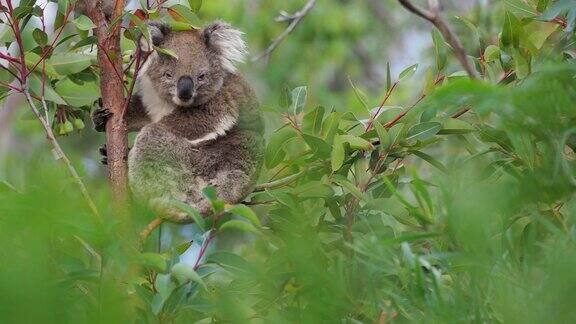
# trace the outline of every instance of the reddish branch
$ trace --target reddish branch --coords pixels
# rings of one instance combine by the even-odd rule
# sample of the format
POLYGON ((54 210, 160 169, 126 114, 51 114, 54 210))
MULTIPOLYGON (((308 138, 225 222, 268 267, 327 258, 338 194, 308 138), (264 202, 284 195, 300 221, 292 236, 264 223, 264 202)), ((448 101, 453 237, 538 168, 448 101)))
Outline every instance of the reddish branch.
MULTIPOLYGON (((106 125, 108 165, 114 211, 118 214, 125 214, 129 205, 127 169, 127 163, 126 159, 128 152, 127 127, 123 118, 126 106, 125 104, 124 83, 123 77, 118 75, 118 71, 122 71, 122 55, 120 45, 120 24, 111 27, 102 10, 102 1, 86 1, 86 12, 96 26, 94 33, 97 38, 98 48, 98 60, 100 68, 100 84, 103 106, 109 110, 112 114, 106 125)), ((110 21, 120 21, 125 5, 125 0, 116 0, 113 14, 110 21)))

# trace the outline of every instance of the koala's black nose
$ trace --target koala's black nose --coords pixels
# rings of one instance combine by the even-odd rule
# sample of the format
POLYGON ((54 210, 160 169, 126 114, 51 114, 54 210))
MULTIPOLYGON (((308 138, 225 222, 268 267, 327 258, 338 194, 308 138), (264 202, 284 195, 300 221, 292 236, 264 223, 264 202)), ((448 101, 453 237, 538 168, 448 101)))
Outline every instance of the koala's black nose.
POLYGON ((186 101, 190 100, 193 96, 194 88, 194 84, 192 78, 185 76, 187 77, 182 77, 178 80, 177 87, 177 92, 178 98, 184 101, 186 101))

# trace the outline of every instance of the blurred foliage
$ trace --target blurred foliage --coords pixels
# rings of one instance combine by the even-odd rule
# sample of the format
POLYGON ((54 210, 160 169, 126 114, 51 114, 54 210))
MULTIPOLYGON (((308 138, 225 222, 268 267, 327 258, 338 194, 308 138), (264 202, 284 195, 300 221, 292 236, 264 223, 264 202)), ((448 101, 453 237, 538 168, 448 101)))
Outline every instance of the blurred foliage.
MULTIPOLYGON (((28 111, 11 125, 25 141, 1 160, 0 202, 0 321, 8 323, 117 322, 160 323, 263 322, 280 323, 497 322, 505 323, 576 322, 575 190, 576 102, 574 29, 576 6, 573 1, 507 0, 478 4, 461 16, 457 1, 447 2, 444 14, 462 40, 483 80, 470 80, 462 71, 440 32, 432 30, 426 41, 430 44, 418 65, 390 66, 388 56, 402 56, 394 46, 404 35, 399 30, 415 25, 430 29, 423 21, 402 11, 395 1, 320 1, 267 62, 255 62, 243 67, 261 95, 268 122, 268 149, 260 186, 243 205, 225 206, 209 188, 204 191, 213 203, 217 215, 201 221, 195 210, 180 206, 199 220, 192 226, 163 225, 141 246, 133 236, 154 217, 146 209, 135 205, 133 224, 120 224, 111 213, 104 176, 94 168, 98 138, 90 130, 62 139, 105 217, 94 219, 63 167, 52 156, 28 111)), ((35 25, 43 12, 24 0, 11 16, 19 15, 27 63, 33 68, 45 54, 47 60, 30 80, 30 89, 47 100, 54 129, 64 135, 83 128, 80 122, 99 96, 90 20, 81 15, 65 20, 74 1, 59 0, 55 26, 67 22, 58 40, 35 25)), ((255 55, 287 26, 273 21, 274 13, 298 11, 306 1, 193 1, 167 2, 169 10, 126 13, 123 45, 126 64, 132 61, 135 35, 147 31, 139 16, 162 17, 182 29, 221 17, 244 29, 255 55)), ((0 38, 7 51, 13 50, 13 36, 6 27, 0 38)), ((0 79, 9 84, 15 78, 3 68, 0 79)))

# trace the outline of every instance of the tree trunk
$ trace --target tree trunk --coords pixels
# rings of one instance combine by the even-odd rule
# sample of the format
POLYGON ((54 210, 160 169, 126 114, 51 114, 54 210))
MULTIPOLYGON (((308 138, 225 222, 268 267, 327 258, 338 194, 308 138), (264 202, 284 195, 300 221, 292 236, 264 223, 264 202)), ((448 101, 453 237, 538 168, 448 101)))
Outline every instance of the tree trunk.
POLYGON ((129 199, 127 157, 128 149, 127 128, 124 118, 125 100, 122 61, 122 53, 120 47, 121 20, 115 19, 121 16, 125 5, 125 0, 117 0, 110 21, 117 23, 109 29, 109 22, 104 14, 101 0, 95 0, 85 1, 86 13, 96 25, 94 32, 98 40, 98 60, 100 68, 100 86, 103 105, 113 114, 106 124, 107 149, 108 171, 112 197, 113 209, 116 214, 126 215, 129 207, 129 199))

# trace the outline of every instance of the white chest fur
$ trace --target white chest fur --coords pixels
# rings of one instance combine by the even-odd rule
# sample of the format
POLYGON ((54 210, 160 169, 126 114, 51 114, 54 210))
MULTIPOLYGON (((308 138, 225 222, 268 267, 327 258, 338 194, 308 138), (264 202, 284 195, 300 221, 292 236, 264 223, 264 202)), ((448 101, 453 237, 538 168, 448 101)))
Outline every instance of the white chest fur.
POLYGON ((158 122, 164 117, 172 113, 174 109, 174 106, 167 103, 161 98, 158 95, 151 80, 145 75, 141 75, 139 78, 139 92, 143 102, 148 115, 153 122, 158 122))
POLYGON ((236 123, 237 120, 234 116, 226 115, 216 124, 215 129, 211 132, 197 139, 191 140, 187 140, 194 145, 198 145, 204 142, 212 140, 225 135, 228 131, 232 129, 236 123))

